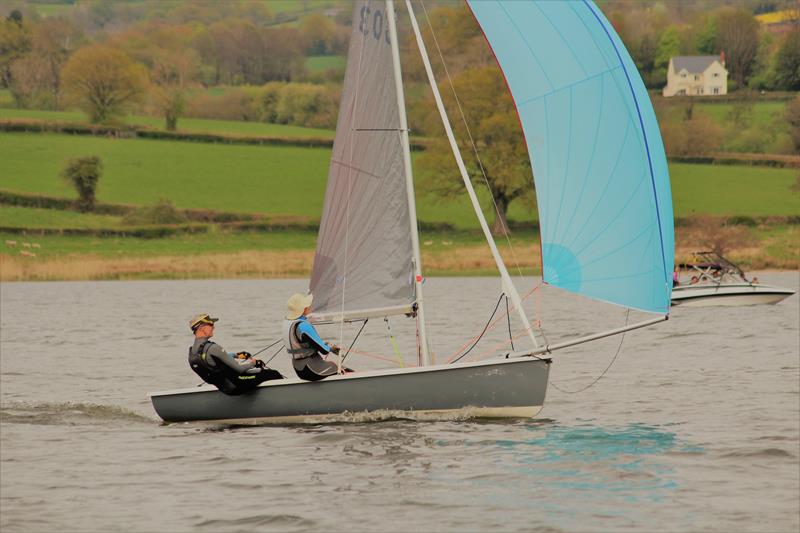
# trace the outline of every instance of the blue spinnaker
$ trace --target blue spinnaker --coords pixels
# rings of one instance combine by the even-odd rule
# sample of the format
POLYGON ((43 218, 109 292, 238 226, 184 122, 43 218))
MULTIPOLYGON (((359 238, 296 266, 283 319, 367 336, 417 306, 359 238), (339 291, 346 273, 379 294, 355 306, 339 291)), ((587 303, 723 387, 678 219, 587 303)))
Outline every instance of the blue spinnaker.
POLYGON ((506 78, 521 121, 534 174, 541 232, 544 282, 552 285, 600 300, 646 311, 668 313, 670 302, 674 253, 674 236, 671 195, 667 163, 656 117, 643 83, 632 60, 613 28, 594 4, 582 1, 467 0, 489 43, 506 78))

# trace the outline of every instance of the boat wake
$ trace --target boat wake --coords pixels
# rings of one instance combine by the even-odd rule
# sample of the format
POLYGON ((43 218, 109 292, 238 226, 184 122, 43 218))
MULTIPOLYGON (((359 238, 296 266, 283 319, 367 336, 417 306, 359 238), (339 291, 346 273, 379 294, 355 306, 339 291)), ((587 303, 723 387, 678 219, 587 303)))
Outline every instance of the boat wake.
MULTIPOLYGON (((321 415, 309 415, 301 417, 293 417, 289 420, 281 419, 260 419, 255 421, 238 423, 200 422, 200 424, 208 424, 206 431, 212 432, 223 431, 240 428, 249 428, 261 426, 294 426, 352 424, 364 424, 399 421, 432 422, 459 422, 471 420, 482 421, 488 420, 480 408, 467 407, 458 410, 438 411, 419 411, 381 410, 357 412, 349 412, 321 415)), ((509 421, 509 418, 497 418, 501 421, 509 421)), ((198 422, 187 422, 191 425, 198 422)))
POLYGON ((1 423, 44 425, 89 425, 101 422, 117 421, 129 423, 145 423, 149 425, 153 423, 152 419, 143 416, 126 409, 116 406, 76 402, 54 403, 40 403, 36 404, 12 402, 7 404, 0 405, 0 419, 1 423))

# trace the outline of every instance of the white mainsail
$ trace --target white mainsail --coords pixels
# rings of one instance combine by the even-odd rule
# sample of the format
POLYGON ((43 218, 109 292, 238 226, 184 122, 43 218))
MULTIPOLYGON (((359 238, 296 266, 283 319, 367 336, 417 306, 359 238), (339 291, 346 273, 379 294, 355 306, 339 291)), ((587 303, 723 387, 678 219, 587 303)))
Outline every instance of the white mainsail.
POLYGON ((404 126, 398 105, 389 24, 384 2, 359 1, 354 6, 352 31, 340 109, 310 287, 314 295, 313 316, 338 316, 359 317, 410 312, 416 298, 414 256, 406 179, 407 165, 403 143, 404 126))

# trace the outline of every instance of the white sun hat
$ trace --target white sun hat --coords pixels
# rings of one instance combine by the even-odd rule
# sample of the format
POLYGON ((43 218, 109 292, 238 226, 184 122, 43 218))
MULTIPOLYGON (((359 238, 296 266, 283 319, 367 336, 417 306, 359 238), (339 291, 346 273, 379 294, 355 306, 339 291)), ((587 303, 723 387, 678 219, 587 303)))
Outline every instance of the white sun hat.
POLYGON ((287 313, 286 318, 290 320, 296 319, 302 315, 305 308, 310 306, 314 296, 311 294, 304 295, 299 293, 296 293, 291 296, 287 302, 287 313))

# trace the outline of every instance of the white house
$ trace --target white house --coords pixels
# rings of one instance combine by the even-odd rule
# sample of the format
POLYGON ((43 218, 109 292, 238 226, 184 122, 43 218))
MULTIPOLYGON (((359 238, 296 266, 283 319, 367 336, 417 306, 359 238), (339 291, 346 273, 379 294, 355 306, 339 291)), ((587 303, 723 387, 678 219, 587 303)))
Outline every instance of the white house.
POLYGON ((727 94, 727 80, 728 72, 725 68, 724 52, 721 56, 675 56, 670 59, 667 75, 667 84, 663 90, 663 96, 668 97, 679 95, 697 95, 704 96, 723 95, 727 94))

